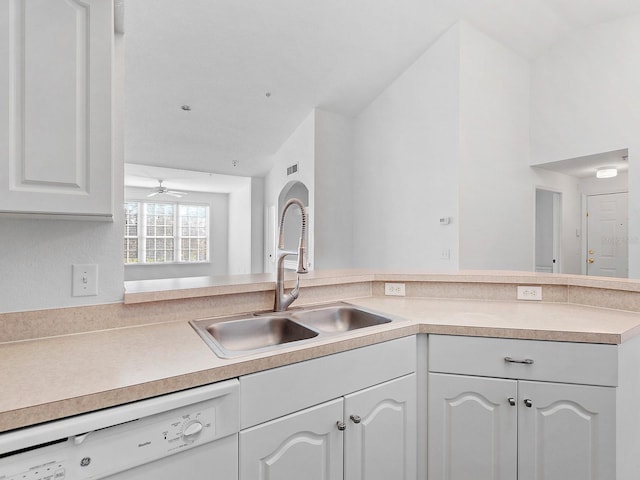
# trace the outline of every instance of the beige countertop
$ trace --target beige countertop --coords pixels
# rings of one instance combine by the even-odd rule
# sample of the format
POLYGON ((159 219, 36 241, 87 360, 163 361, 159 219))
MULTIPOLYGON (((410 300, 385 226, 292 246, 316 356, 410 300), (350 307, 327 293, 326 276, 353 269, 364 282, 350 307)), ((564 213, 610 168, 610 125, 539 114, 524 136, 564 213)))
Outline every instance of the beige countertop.
POLYGON ((395 319, 393 323, 347 333, 301 346, 282 348, 277 353, 256 355, 233 359, 221 359, 210 350, 186 321, 166 322, 6 343, 0 345, 0 368, 3 393, 0 397, 0 432, 192 387, 417 333, 430 333, 615 344, 619 344, 640 333, 640 313, 560 303, 415 298, 371 297, 349 300, 354 304, 388 314, 395 319))

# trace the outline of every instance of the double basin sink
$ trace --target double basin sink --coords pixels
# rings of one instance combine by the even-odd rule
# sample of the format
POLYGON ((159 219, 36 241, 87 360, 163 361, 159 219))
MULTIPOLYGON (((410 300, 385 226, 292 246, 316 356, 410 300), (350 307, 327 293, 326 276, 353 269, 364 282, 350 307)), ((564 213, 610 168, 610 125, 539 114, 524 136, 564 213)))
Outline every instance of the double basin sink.
POLYGON ((391 323, 392 319, 348 304, 339 303, 320 307, 312 307, 299 310, 239 317, 231 317, 227 319, 212 319, 192 320, 190 324, 218 357, 229 358, 277 350, 279 348, 335 336, 345 332, 391 323))

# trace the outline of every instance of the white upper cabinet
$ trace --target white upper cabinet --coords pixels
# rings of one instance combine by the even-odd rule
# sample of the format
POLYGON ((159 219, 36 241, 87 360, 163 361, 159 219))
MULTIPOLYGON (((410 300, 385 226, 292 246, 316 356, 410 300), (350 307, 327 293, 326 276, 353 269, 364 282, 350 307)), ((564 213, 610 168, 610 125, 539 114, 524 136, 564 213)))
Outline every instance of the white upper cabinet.
POLYGON ((0 113, 0 213, 25 213, 65 215, 99 219, 111 219, 113 212, 112 187, 112 66, 114 33, 112 0, 2 0, 0 6, 0 113))

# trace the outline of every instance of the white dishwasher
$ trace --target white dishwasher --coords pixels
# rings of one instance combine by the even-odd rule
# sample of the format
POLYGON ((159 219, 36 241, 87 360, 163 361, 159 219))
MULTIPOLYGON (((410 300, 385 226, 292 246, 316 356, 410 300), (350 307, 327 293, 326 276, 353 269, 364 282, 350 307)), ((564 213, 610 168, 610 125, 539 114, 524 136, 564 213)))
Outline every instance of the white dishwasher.
POLYGON ((0 480, 79 480, 98 479, 121 480, 237 480, 238 460, 239 401, 239 383, 235 379, 153 398, 0 434, 0 480))

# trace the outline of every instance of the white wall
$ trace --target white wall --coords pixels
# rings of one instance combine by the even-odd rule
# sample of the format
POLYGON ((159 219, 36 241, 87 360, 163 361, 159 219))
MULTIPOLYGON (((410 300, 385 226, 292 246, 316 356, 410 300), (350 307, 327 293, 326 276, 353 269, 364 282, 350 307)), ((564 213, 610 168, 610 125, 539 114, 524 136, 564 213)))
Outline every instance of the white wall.
POLYGON ((535 188, 539 187, 562 193, 563 222, 562 227, 562 273, 579 273, 580 238, 575 234, 580 225, 580 198, 577 187, 577 180, 562 174, 529 167, 530 115, 530 69, 529 62, 464 21, 461 25, 460 120, 460 269, 488 269, 533 271, 535 267, 535 188))
POLYGON ((531 124, 531 162, 535 164, 623 149, 637 141, 640 116, 640 14, 579 30, 564 41, 555 45, 532 63, 531 124))
POLYGON ((532 270, 534 234, 531 217, 534 210, 528 157, 529 137, 529 67, 526 61, 510 50, 465 22, 461 24, 460 117, 460 269, 532 270))
POLYGON ((527 61, 464 21, 453 27, 357 117, 355 125, 354 198, 354 266, 402 269, 448 270, 463 269, 534 270, 535 188, 540 187, 563 193, 563 272, 579 273, 580 239, 575 233, 580 227, 580 197, 576 179, 558 173, 530 168, 529 163, 530 69, 527 61), (437 224, 440 217, 453 217, 449 227, 437 224), (441 259, 443 250, 452 252, 450 261, 441 259))
POLYGON ((123 265, 122 260, 124 215, 121 207, 123 200, 123 108, 124 75, 123 66, 123 37, 116 34, 115 41, 114 74, 113 183, 114 221, 108 223, 85 221, 10 219, 0 219, 0 313, 73 306, 122 302, 123 296, 123 265), (72 285, 71 280, 72 264, 98 264, 98 296, 71 297, 72 285))
POLYGON ((232 275, 241 274, 247 274, 251 273, 252 258, 251 242, 252 236, 252 215, 251 211, 252 203, 251 195, 252 191, 251 180, 247 177, 247 182, 244 187, 229 194, 229 219, 228 230, 229 234, 228 255, 228 274, 232 275))
MULTIPOLYGON (((193 203, 208 204, 210 208, 210 262, 193 264, 151 264, 137 265, 133 264, 125 265, 125 281, 183 277, 222 275, 228 274, 229 212, 229 194, 189 192, 189 195, 180 200, 186 203, 193 203)), ((125 196, 126 200, 147 200, 148 189, 125 187, 125 196)), ((171 199, 167 201, 178 201, 171 199)))
POLYGON ((265 237, 264 232, 264 178, 260 177, 252 177, 251 180, 251 273, 262 273, 264 268, 264 241, 265 237))
MULTIPOLYGON (((640 14, 597 25, 580 30, 546 52, 532 63, 531 124, 531 162, 534 164, 629 148, 629 239, 640 239, 640 170, 633 167, 640 159, 640 79, 640 14)), ((629 277, 640 278, 640 241, 629 242, 629 277)))
POLYGON ((459 27, 455 26, 447 32, 355 119, 355 151, 353 173, 354 266, 415 270, 455 270, 458 266, 458 159, 459 27), (453 222, 447 226, 439 226, 439 217, 452 216, 453 222), (451 260, 441 260, 441 253, 444 248, 451 250, 451 260))
MULTIPOLYGON (((314 209, 315 205, 314 194, 315 154, 315 113, 313 109, 304 120, 273 156, 274 163, 272 168, 265 178, 264 186, 265 200, 265 208, 275 207, 277 213, 279 195, 284 186, 293 181, 303 182, 309 190, 309 246, 308 259, 313 267, 315 263, 314 254, 314 209), (299 164, 298 172, 287 176, 286 171, 287 167, 295 163, 299 164)), ((276 222, 280 221, 276 213, 276 222)), ((275 265, 271 262, 271 266, 275 265)))
POLYGON ((351 268, 353 263, 353 196, 352 192, 353 178, 354 143, 354 119, 316 108, 315 113, 315 173, 314 177, 315 205, 314 217, 315 221, 314 238, 315 268, 320 269, 351 268))

